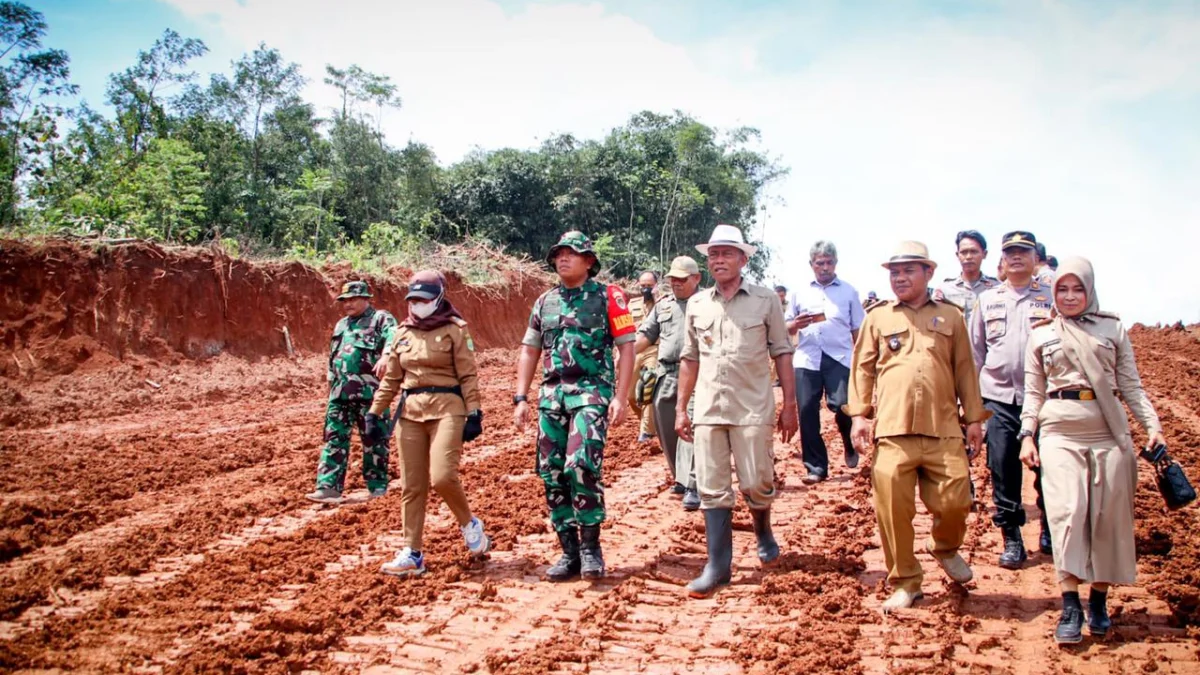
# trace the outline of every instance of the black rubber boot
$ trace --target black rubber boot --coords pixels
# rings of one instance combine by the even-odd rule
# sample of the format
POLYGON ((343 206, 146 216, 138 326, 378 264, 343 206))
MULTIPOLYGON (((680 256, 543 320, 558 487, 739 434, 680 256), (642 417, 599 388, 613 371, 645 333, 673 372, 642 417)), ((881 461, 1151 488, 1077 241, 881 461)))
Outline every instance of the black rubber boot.
POLYGON ((703 511, 705 519, 708 559, 701 575, 688 584, 687 589, 690 597, 703 598, 711 596, 719 586, 730 584, 731 576, 732 550, 732 509, 708 509, 703 511))
POLYGON ((1049 525, 1047 516, 1043 513, 1040 524, 1041 528, 1039 538, 1039 548, 1040 552, 1046 555, 1053 555, 1052 543, 1049 525))
POLYGON ((577 529, 573 527, 569 530, 557 532, 563 552, 559 561, 549 568, 546 573, 548 579, 555 582, 566 581, 579 575, 581 570, 579 534, 577 529))
POLYGON ((582 577, 586 579, 598 579, 603 577, 605 573, 605 566, 600 543, 600 525, 582 526, 580 530, 581 534, 580 555, 581 565, 580 569, 582 577))
POLYGON ((770 524, 770 508, 759 510, 751 510, 754 528, 757 540, 757 553, 761 563, 765 565, 771 564, 779 557, 780 549, 773 536, 770 524))
POLYGON ((1002 528, 1002 532, 1004 540, 1004 551, 999 557, 999 567, 1012 570, 1020 569, 1022 565, 1027 559, 1027 554, 1023 544, 1019 527, 1014 526, 1002 528))
POLYGON ((1063 601, 1063 612, 1055 632, 1055 639, 1058 644, 1076 644, 1082 641, 1083 614, 1078 592, 1066 592, 1062 593, 1063 601))
POLYGON ((1091 635, 1097 637, 1104 637, 1112 626, 1106 605, 1107 599, 1107 591, 1101 592, 1092 587, 1089 594, 1088 603, 1088 628, 1091 635))

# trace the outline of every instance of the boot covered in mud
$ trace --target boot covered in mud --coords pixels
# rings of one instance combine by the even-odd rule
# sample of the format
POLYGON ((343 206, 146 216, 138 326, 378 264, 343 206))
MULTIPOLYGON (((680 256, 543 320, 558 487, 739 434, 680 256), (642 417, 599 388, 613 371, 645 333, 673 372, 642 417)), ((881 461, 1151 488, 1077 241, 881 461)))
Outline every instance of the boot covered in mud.
POLYGON ((731 580, 732 548, 732 509, 704 509, 708 558, 705 567, 700 576, 689 583, 687 589, 690 597, 697 598, 709 597, 719 586, 729 584, 731 580))
POLYGON ((770 518, 770 508, 758 510, 751 508, 754 530, 757 540, 757 553, 760 561, 764 566, 772 563, 779 557, 780 549, 771 531, 770 518))
POLYGON ((599 579, 605 575, 605 564, 602 553, 600 541, 600 525, 591 525, 580 527, 581 536, 580 553, 581 568, 581 576, 586 579, 599 579))
POLYGON ((1021 536, 1020 528, 1015 526, 1001 528, 1004 541, 1004 549, 999 558, 998 565, 1002 568, 1013 570, 1019 569, 1027 559, 1027 554, 1021 536))
POLYGON ((568 580, 579 575, 581 567, 579 534, 577 528, 573 527, 567 530, 557 532, 563 553, 560 559, 546 571, 547 579, 555 582, 568 580))

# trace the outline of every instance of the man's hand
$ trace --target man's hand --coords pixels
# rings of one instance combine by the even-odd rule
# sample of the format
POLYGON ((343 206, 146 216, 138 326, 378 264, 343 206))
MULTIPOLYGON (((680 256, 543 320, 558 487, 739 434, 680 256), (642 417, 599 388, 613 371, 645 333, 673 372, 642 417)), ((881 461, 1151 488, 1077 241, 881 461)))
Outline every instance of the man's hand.
POLYGON ((1027 437, 1022 440, 1022 448, 1019 457, 1020 461, 1027 467, 1032 469, 1040 466, 1040 459, 1037 447, 1032 437, 1027 437))
POLYGON ((617 427, 624 423, 628 415, 628 402, 622 399, 618 399, 610 404, 609 413, 609 424, 610 428, 617 427))
POLYGON ((872 442, 872 430, 870 421, 863 416, 852 416, 851 441, 856 450, 865 454, 870 447, 872 442))
POLYGON ((388 368, 388 363, 389 359, 385 354, 385 357, 380 359, 375 365, 373 369, 373 373, 378 380, 383 380, 388 368))
POLYGON ((522 401, 517 404, 514 411, 514 426, 519 432, 523 432, 529 421, 530 413, 528 402, 522 401))
POLYGON ((1165 437, 1160 430, 1149 437, 1148 442, 1148 447, 1152 449, 1161 445, 1167 445, 1165 437))
POLYGON ((799 331, 804 329, 813 324, 813 316, 809 314, 804 314, 796 317, 788 323, 789 327, 794 331, 799 331))
POLYGON ((777 427, 780 433, 781 439, 785 444, 791 441, 798 430, 798 414, 796 402, 785 402, 781 409, 777 423, 777 427))
POLYGON ((979 453, 982 448, 984 435, 983 424, 979 422, 967 424, 966 435, 968 450, 968 456, 971 460, 979 453))
POLYGON ((676 419, 675 430, 679 438, 687 442, 694 442, 692 422, 686 410, 681 410, 677 409, 676 414, 676 419))

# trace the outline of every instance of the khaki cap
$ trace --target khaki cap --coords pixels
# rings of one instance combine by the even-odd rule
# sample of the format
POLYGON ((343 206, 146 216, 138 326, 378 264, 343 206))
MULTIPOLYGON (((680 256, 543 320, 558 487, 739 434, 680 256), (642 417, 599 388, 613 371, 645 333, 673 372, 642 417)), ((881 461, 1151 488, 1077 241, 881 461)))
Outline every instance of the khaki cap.
POLYGON ((680 256, 673 259, 669 270, 666 276, 684 279, 694 275, 700 274, 698 263, 692 258, 688 256, 680 256))

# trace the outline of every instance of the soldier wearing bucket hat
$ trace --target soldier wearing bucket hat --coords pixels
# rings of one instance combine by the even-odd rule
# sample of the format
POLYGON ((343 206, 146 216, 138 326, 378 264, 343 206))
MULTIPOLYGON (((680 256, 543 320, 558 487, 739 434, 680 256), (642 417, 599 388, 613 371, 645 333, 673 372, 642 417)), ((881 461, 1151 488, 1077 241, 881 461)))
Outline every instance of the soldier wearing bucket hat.
POLYGON ((373 397, 379 386, 379 380, 374 371, 397 325, 396 320, 389 312, 372 308, 370 301, 372 297, 368 283, 362 280, 345 282, 335 300, 345 315, 335 327, 331 341, 327 377, 330 387, 324 434, 325 446, 320 455, 315 491, 304 496, 310 500, 322 503, 337 503, 341 502, 348 462, 352 429, 357 428, 363 441, 363 474, 371 499, 386 494, 388 481, 388 438, 368 438, 366 421, 373 397))
POLYGON ((691 511, 700 507, 693 456, 693 444, 680 438, 675 429, 679 379, 679 363, 684 344, 684 327, 688 300, 698 291, 701 280, 700 270, 695 260, 687 256, 679 256, 673 260, 667 275, 673 294, 658 300, 638 329, 637 346, 639 350, 654 344, 658 344, 658 380, 655 387, 653 408, 659 441, 674 481, 673 492, 682 495, 683 509, 691 511))
POLYGON ((676 405, 676 432, 685 440, 694 441, 697 481, 705 519, 708 560, 702 574, 687 586, 690 597, 705 597, 730 581, 732 561, 732 514, 736 501, 730 468, 731 456, 735 465, 739 486, 753 517, 759 561, 764 565, 773 564, 781 553, 770 527, 770 506, 775 497, 772 427, 778 425, 783 442, 789 442, 799 424, 793 379, 782 377, 783 410, 777 419, 769 363, 773 359, 779 373, 792 373, 792 347, 785 324, 781 303, 772 289, 748 283, 741 272, 758 248, 745 242, 739 228, 724 224, 716 226, 708 242, 695 248, 708 258, 707 267, 717 286, 697 293, 688 300, 684 348, 681 357, 679 390, 676 405), (694 392, 694 417, 686 410, 694 392))
POLYGON ((891 286, 898 300, 876 304, 867 314, 854 349, 848 400, 842 411, 852 417, 852 440, 862 453, 874 446, 875 455, 871 474, 876 514, 893 593, 883 605, 884 613, 910 606, 922 596, 923 570, 914 553, 915 489, 935 520, 926 547, 953 581, 966 584, 974 574, 957 551, 963 542, 970 507, 968 458, 963 452, 959 413, 960 401, 972 455, 982 443, 982 422, 988 416, 980 397, 977 376, 962 314, 954 305, 929 298, 928 285, 936 267, 923 243, 907 241, 882 265, 889 270, 891 286))
POLYGON ((601 471, 608 426, 622 424, 627 414, 629 393, 633 378, 635 329, 625 293, 617 286, 602 284, 594 280, 601 268, 590 239, 579 231, 565 232, 546 258, 559 276, 560 284, 540 296, 534 303, 518 361, 514 422, 519 431, 527 425, 530 414, 527 397, 540 356, 544 372, 538 398, 537 470, 544 483, 551 521, 563 549, 562 558, 545 572, 551 581, 563 581, 579 575, 592 580, 604 576, 605 566, 600 543, 600 526, 606 516, 601 471), (619 351, 619 367, 614 388, 613 347, 619 351))
MULTIPOLYGON (((1025 355, 1033 324, 1051 318, 1053 290, 1036 278, 1037 252, 1038 242, 1032 232, 1012 231, 1002 237, 1002 247, 1006 278, 1003 284, 980 294, 971 316, 969 328, 983 399, 992 416, 987 429, 987 464, 992 476, 994 506, 993 523, 1001 529, 1005 547, 999 558, 999 566, 1009 569, 1019 569, 1028 558, 1019 529, 1027 522, 1022 497, 1024 470, 1021 461, 1020 416, 1025 395, 1025 355)), ((1039 550, 1048 555, 1052 553, 1050 530, 1045 514, 1040 469, 1034 469, 1037 507, 1042 511, 1039 550)))

